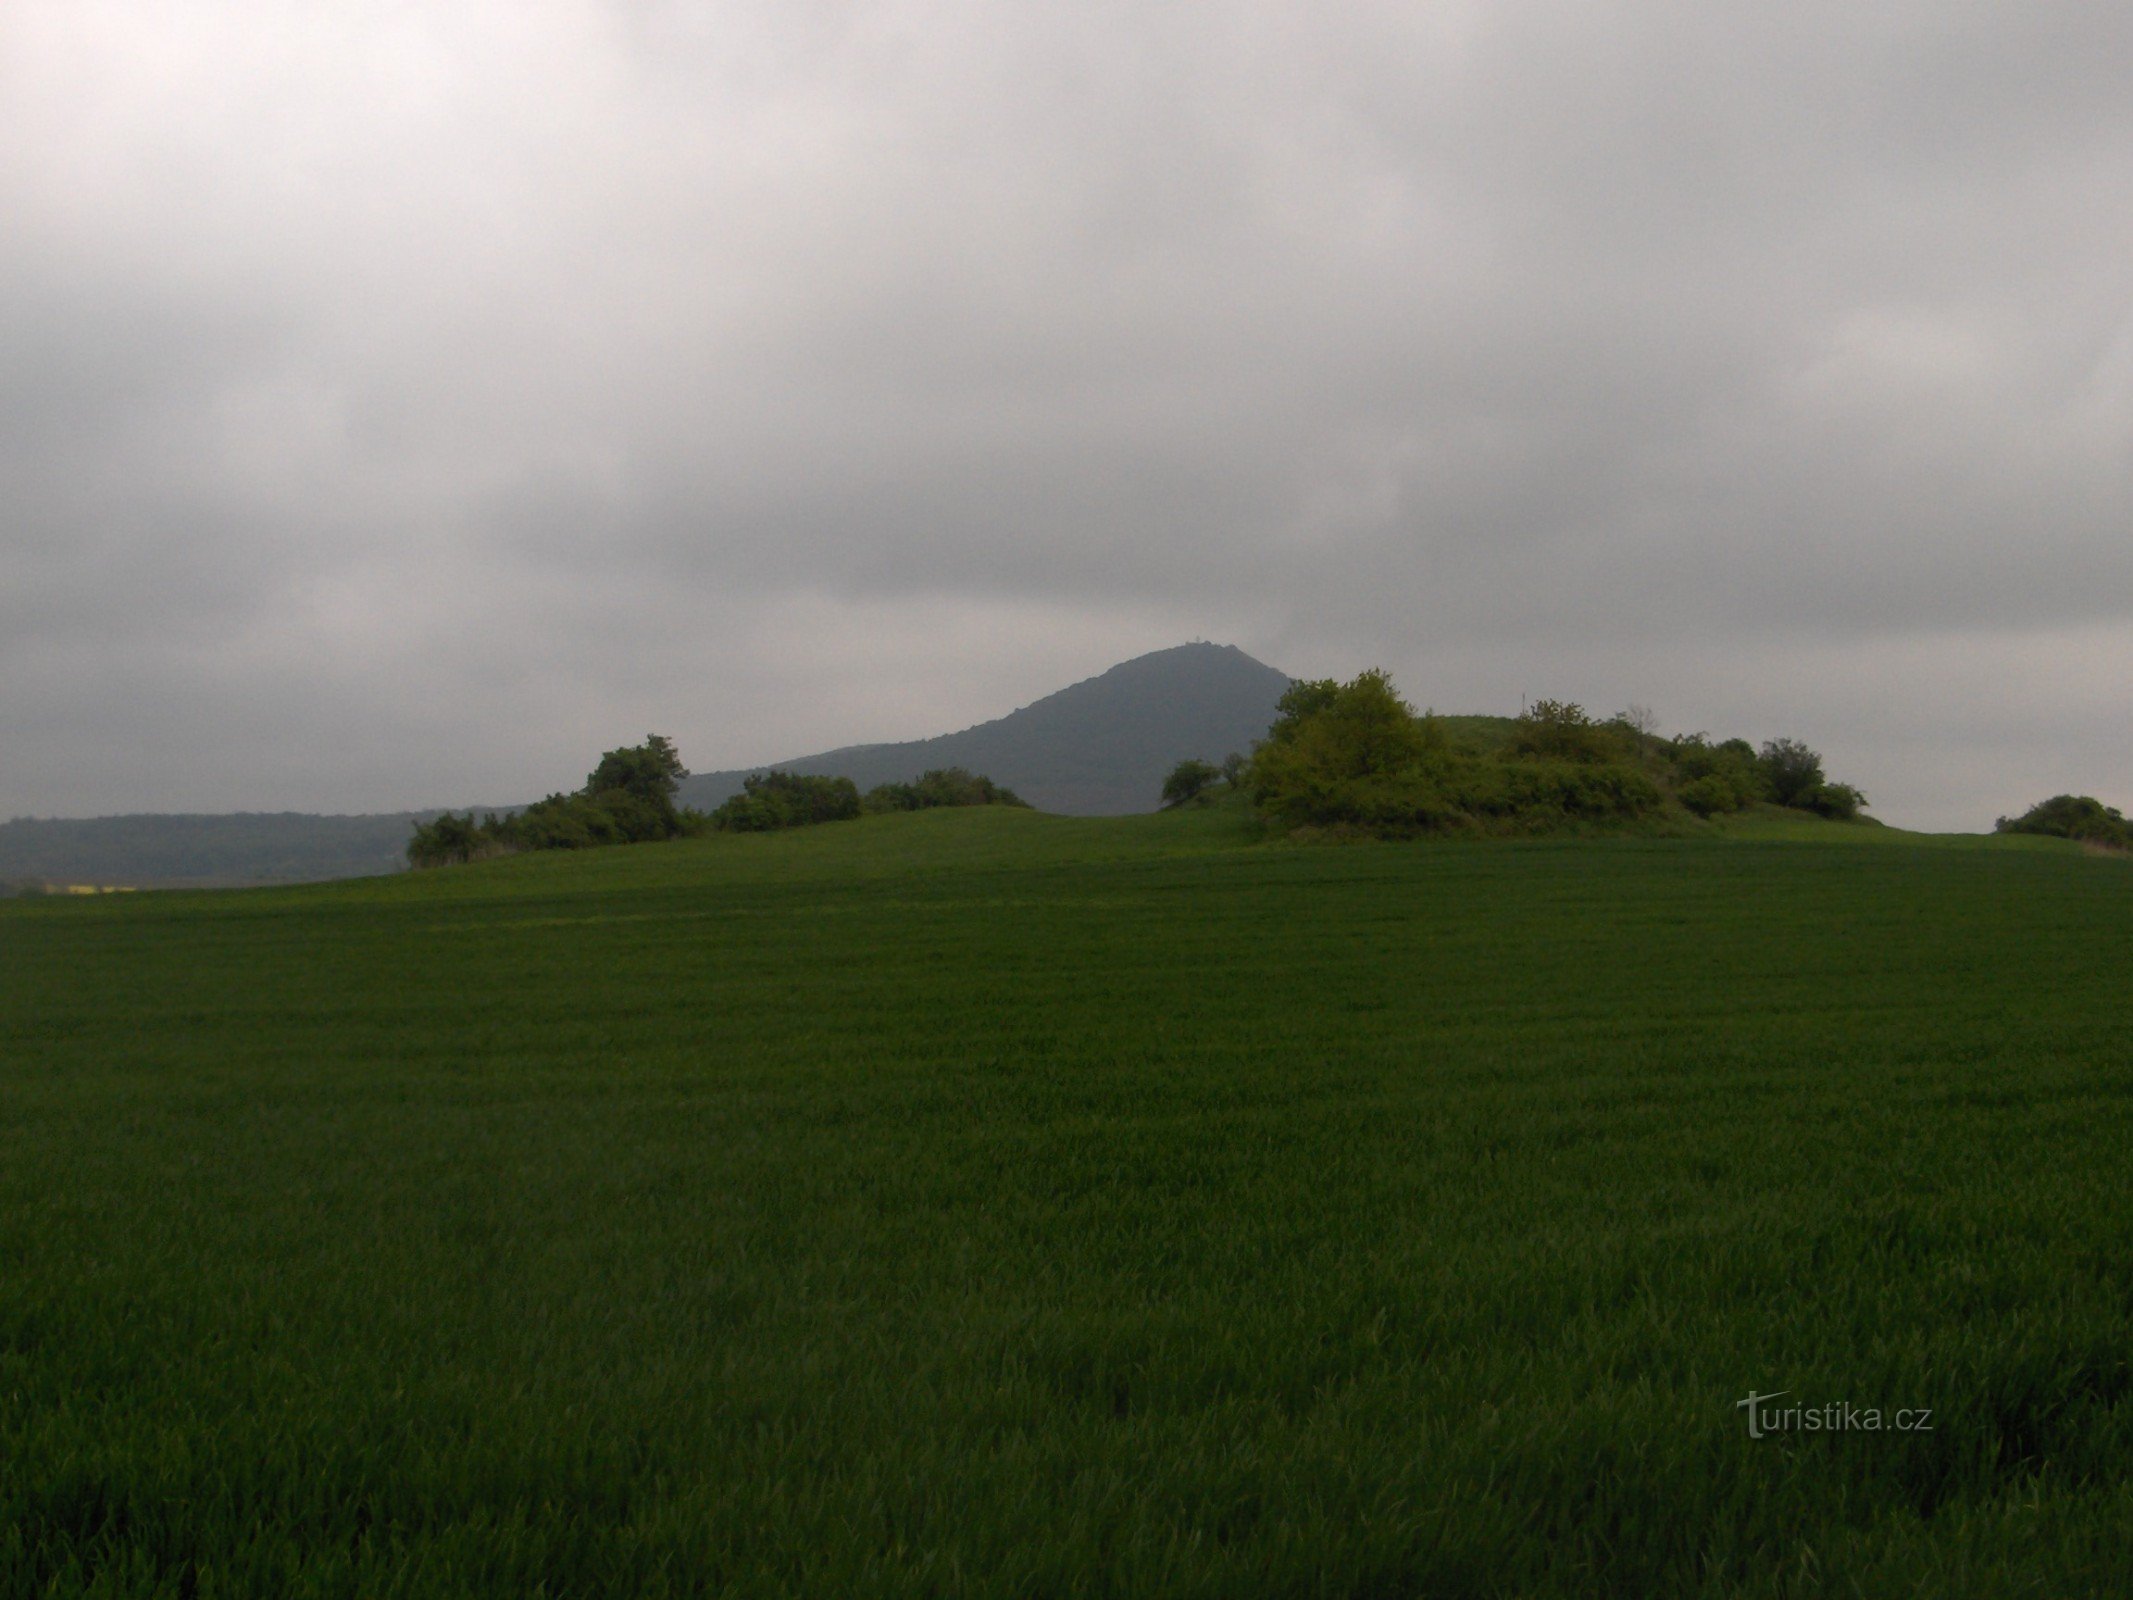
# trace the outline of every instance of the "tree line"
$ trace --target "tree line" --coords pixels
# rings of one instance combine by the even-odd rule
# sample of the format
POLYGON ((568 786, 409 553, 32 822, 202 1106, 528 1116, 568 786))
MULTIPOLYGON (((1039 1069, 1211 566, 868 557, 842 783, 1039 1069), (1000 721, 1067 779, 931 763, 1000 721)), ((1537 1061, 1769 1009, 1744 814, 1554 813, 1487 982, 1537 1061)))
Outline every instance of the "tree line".
POLYGON ((1010 790, 960 768, 930 770, 911 782, 883 784, 861 795, 850 778, 806 775, 774 770, 748 777, 741 792, 709 812, 676 806, 679 783, 690 775, 671 740, 653 733, 640 744, 606 752, 578 791, 553 794, 514 813, 447 813, 415 826, 406 851, 411 866, 428 868, 529 851, 585 848, 652 842, 719 831, 763 832, 849 819, 863 815, 951 806, 1026 804, 1010 790))
POLYGON ((862 795, 850 778, 797 774, 776 770, 746 777, 742 792, 732 797, 709 815, 709 826, 729 831, 765 831, 851 819, 861 816, 939 808, 995 805, 1026 808, 1027 802, 987 777, 953 767, 929 770, 910 782, 880 784, 862 795))

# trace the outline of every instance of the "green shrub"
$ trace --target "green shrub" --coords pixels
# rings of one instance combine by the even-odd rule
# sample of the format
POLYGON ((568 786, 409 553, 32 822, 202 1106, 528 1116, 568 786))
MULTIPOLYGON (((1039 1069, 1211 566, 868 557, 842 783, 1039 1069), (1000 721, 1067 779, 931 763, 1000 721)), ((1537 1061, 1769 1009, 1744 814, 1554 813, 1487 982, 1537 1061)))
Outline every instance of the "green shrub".
POLYGON ((741 794, 732 797, 710 814, 711 825, 729 831, 771 831, 855 818, 861 814, 861 800, 855 785, 850 778, 795 774, 779 770, 747 776, 741 794))
POLYGON ((1597 724, 1579 704, 1543 699, 1535 701, 1521 714, 1510 746, 1515 753, 1571 761, 1601 761, 1622 756, 1632 747, 1614 727, 1597 724))
POLYGON ((1028 804, 1008 789, 960 767, 929 770, 910 783, 884 783, 867 792, 861 803, 863 812, 870 814, 948 807, 991 805, 1024 807, 1028 804))
POLYGON ((2100 844, 2119 849, 2133 849, 2133 825, 2119 811, 2090 796, 2062 794, 2040 802, 2018 818, 2001 817, 1995 822, 1996 831, 2053 836, 2100 844))
POLYGON ((1287 830, 1359 831, 1386 836, 1459 832, 1533 832, 1642 817, 1663 808, 1664 796, 1649 776, 1619 757, 1628 749, 1612 730, 1592 724, 1577 707, 1540 701, 1505 752, 1454 748, 1439 718, 1417 718, 1383 672, 1371 671, 1344 685, 1326 681, 1297 684, 1284 699, 1276 725, 1256 749, 1247 776, 1254 804, 1270 821, 1287 830))
POLYGON ((1803 800, 1804 807, 1822 816, 1838 820, 1854 820, 1867 801, 1862 791, 1848 784, 1825 782, 1816 786, 1803 800))
POLYGON ((624 842, 619 836, 608 813, 593 807, 586 796, 554 793, 510 818, 508 828, 510 840, 523 850, 583 849, 624 842))
POLYGON ((1684 804, 1703 815, 1732 811, 1770 797, 1768 786, 1754 748, 1744 740, 1735 738, 1714 745, 1705 734, 1699 733, 1680 737, 1664 747, 1671 762, 1684 804), (1710 804, 1709 811, 1690 801, 1687 792, 1709 778, 1717 782, 1698 791, 1710 804), (1719 794, 1720 786, 1726 793, 1722 800, 1719 794))
POLYGON ((1658 810, 1664 801, 1659 790, 1646 775, 1620 762, 1528 761, 1502 764, 1506 802, 1496 814, 1529 829, 1557 821, 1587 822, 1636 818, 1658 810))
POLYGON ((1762 747, 1758 763, 1770 797, 1779 805, 1790 807, 1810 807, 1815 792, 1826 783, 1820 755, 1802 742, 1788 738, 1770 740, 1762 747))
POLYGON ((1171 809, 1197 801, 1206 801, 1207 792, 1222 776, 1221 770, 1204 760, 1188 759, 1178 763, 1164 781, 1161 791, 1161 804, 1164 809, 1171 809))
POLYGON ((410 865, 418 869, 465 863, 510 852, 518 846, 505 841, 500 821, 493 813, 478 824, 471 810, 463 816, 446 811, 427 824, 415 824, 407 849, 410 865))
POLYGON ((586 788, 571 794, 554 793, 516 813, 502 816, 490 812, 478 825, 471 811, 462 817, 447 812, 426 825, 417 824, 408 847, 409 863, 418 868, 455 864, 523 850, 579 849, 671 839, 685 830, 684 816, 673 804, 679 780, 689 775, 670 741, 654 733, 640 745, 607 751, 588 778, 586 788))
POLYGON ((1292 825, 1352 819, 1335 815, 1364 791, 1354 786, 1409 774, 1428 752, 1428 741, 1411 708, 1401 699, 1387 674, 1372 669, 1344 686, 1331 680, 1299 682, 1283 695, 1267 738, 1256 748, 1248 780, 1255 804, 1292 825))
POLYGON ((1531 703, 1499 744, 1483 719, 1417 718, 1383 672, 1372 671, 1347 684, 1322 679, 1292 685, 1267 736, 1256 747, 1245 777, 1254 806, 1277 828, 1401 835, 1438 832, 1535 833, 1553 830, 1605 828, 1666 814, 1721 815, 1773 798, 1832 817, 1855 818, 1866 799, 1856 788, 1826 780, 1819 755, 1797 740, 1775 739, 1758 751, 1741 738, 1715 742, 1701 732, 1669 740, 1655 736, 1645 710, 1597 723, 1576 703, 1544 699, 1531 703))
POLYGON ((1741 808, 1741 799, 1734 787, 1726 778, 1716 773, 1707 773, 1684 786, 1677 795, 1683 805, 1698 816, 1706 817, 1735 811, 1741 808))

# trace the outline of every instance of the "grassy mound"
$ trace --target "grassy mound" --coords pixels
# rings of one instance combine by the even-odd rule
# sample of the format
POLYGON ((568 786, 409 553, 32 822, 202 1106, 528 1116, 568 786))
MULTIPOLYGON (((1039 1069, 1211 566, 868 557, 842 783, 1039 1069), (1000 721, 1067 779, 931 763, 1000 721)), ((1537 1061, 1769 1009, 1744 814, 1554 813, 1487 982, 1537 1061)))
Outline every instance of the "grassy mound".
POLYGON ((1664 739, 1652 732, 1649 712, 1596 721, 1576 703, 1535 700, 1515 719, 1417 715, 1382 670, 1368 670, 1346 684, 1330 679, 1295 682, 1282 698, 1274 724, 1254 749, 1242 783, 1269 826, 1291 835, 1402 838, 1421 836, 1651 835, 1695 831, 1699 821, 1767 803, 1835 820, 1856 820, 1867 799, 1856 787, 1827 780, 1819 754, 1795 739, 1772 739, 1758 752, 1743 739, 1714 742, 1702 733, 1664 739))

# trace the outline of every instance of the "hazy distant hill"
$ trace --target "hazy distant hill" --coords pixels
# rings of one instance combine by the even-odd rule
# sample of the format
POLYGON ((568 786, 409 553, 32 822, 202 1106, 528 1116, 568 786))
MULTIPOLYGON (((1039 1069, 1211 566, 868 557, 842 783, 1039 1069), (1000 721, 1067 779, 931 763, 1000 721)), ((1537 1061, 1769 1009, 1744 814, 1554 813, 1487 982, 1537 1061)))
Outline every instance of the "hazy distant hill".
MULTIPOLYGON (((1178 760, 1246 750, 1267 729, 1288 677, 1231 647, 1203 643, 1176 647, 1136 658, 992 722, 934 739, 853 747, 776 764, 792 771, 850 776, 862 787, 911 778, 930 768, 960 765, 1007 785, 1041 810, 1099 816, 1155 809, 1162 778, 1178 760)), ((436 812, 337 816, 282 813, 203 815, 135 814, 88 819, 19 819, 0 825, 0 890, 13 880, 66 884, 213 885, 317 880, 393 872, 402 867, 411 826, 436 812)), ((683 785, 684 802, 708 808, 738 790, 751 769, 697 775, 683 785)))
MULTIPOLYGON (((1038 809, 1077 815, 1111 815, 1156 810, 1163 778, 1178 761, 1194 756, 1218 762, 1231 751, 1246 751, 1266 730, 1291 679, 1233 646, 1195 643, 1139 656, 991 722, 926 740, 855 746, 768 764, 799 773, 850 776, 862 790, 880 783, 907 780, 930 768, 961 766, 1005 784, 1038 809)), ((743 778, 761 767, 695 775, 681 786, 684 803, 709 808, 740 789, 743 778)))
POLYGON ((156 886, 213 886, 318 880, 388 873, 405 866, 405 847, 415 820, 428 820, 435 812, 343 815, 288 813, 187 814, 136 814, 83 819, 17 819, 0 825, 0 880, 156 886))

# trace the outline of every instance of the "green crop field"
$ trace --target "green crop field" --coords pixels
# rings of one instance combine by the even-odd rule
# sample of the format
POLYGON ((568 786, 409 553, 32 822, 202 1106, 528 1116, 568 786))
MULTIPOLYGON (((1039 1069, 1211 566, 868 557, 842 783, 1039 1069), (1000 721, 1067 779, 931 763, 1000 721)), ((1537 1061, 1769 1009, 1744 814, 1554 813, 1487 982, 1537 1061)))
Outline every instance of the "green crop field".
POLYGON ((1959 850, 1869 827, 1735 820, 1727 838, 1298 847, 1250 843, 1242 818, 1221 810, 1110 822, 950 810, 296 889, 0 905, 0 1595, 2109 1595, 2133 1591, 2133 867, 2044 841, 1959 850))

